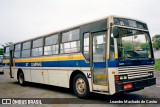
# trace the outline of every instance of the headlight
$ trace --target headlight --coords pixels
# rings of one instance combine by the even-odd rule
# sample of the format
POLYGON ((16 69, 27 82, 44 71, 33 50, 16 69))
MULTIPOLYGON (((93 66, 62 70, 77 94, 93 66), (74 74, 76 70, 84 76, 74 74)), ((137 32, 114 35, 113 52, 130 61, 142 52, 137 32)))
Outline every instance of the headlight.
POLYGON ((127 80, 128 78, 128 76, 126 75, 115 75, 115 81, 123 80, 127 80))
POLYGON ((153 76, 153 72, 148 72, 148 76, 153 76))
POLYGON ((128 79, 127 75, 124 75, 124 79, 128 79))
POLYGON ((125 78, 122 76, 123 75, 119 76, 120 80, 123 80, 125 78))

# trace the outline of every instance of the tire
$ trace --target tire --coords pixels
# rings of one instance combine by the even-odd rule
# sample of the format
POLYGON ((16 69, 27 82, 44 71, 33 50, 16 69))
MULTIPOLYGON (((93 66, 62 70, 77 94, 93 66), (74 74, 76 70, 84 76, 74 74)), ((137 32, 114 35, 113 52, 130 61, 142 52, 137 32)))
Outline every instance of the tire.
POLYGON ((25 81, 23 72, 20 72, 18 75, 18 81, 21 86, 24 86, 25 85, 25 81))
POLYGON ((74 77, 73 82, 73 90, 77 97, 82 98, 88 98, 90 93, 89 89, 89 85, 87 80, 85 76, 82 74, 78 74, 74 77))

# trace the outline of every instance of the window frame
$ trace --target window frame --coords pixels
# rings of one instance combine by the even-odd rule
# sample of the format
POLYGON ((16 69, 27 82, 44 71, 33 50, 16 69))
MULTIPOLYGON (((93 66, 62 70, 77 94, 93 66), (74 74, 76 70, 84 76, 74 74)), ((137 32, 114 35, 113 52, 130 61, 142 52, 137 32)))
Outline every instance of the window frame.
POLYGON ((44 54, 42 55, 46 56, 57 55, 59 54, 59 44, 54 44, 45 46, 44 47, 44 54), (45 52, 47 52, 49 51, 45 51, 45 47, 49 47, 48 46, 52 48, 52 47, 53 45, 58 46, 57 50, 54 51, 58 53, 53 54, 53 52, 53 50, 51 49, 49 52, 52 52, 51 54, 48 54, 46 55, 45 52))
POLYGON ((31 47, 32 43, 31 45, 32 41, 30 40, 28 41, 26 41, 22 43, 22 44, 21 57, 23 58, 26 58, 31 57, 31 47), (28 49, 30 52, 29 56, 25 56, 25 57, 23 55, 23 51, 27 51, 28 49), (23 48, 25 43, 29 43, 28 42, 30 43, 30 47, 28 48, 23 49, 25 48, 23 48))
POLYGON ((39 38, 32 40, 32 50, 34 48, 43 47, 44 45, 44 38, 42 37, 40 38, 39 38), (39 40, 42 39, 42 46, 34 46, 34 41, 38 41, 39 40))
POLYGON ((72 42, 72 41, 76 41, 80 40, 80 28, 76 28, 72 29, 65 31, 61 33, 61 43, 72 42), (74 31, 74 30, 78 30, 79 35, 78 33, 78 39, 74 40, 71 40, 63 41, 63 36, 66 36, 62 34, 68 33, 74 31))
POLYGON ((22 43, 18 43, 14 45, 14 46, 13 58, 21 58, 22 53, 21 55, 22 49, 22 43), (21 52, 20 53, 19 57, 15 57, 15 53, 17 52, 21 52), (20 50, 16 50, 16 46, 19 45, 20 45, 20 50))
POLYGON ((55 34, 51 35, 44 37, 44 46, 48 46, 52 45, 59 44, 59 34, 55 34), (57 38, 58 36, 57 43, 53 43, 53 44, 46 45, 46 38, 50 37, 54 36, 52 37, 57 36, 57 38))
POLYGON ((31 58, 32 57, 36 57, 43 56, 43 47, 38 47, 30 49, 32 50, 31 58), (39 49, 40 48, 42 48, 42 54, 40 56, 39 54, 35 56, 33 56, 33 51, 34 49, 38 49, 38 54, 40 52, 39 49))
MULTIPOLYGON (((44 52, 44 37, 39 37, 41 38, 38 38, 31 40, 31 53, 30 57, 36 57, 43 56, 44 52), (42 48, 42 54, 40 55, 33 56, 33 49, 37 49, 35 48, 42 48), (42 46, 39 46, 33 47, 33 42, 37 40, 40 40, 38 39, 42 39, 42 46)), ((38 52, 39 52, 39 51, 38 50, 38 52)))
POLYGON ((60 35, 61 39, 61 42, 59 44, 59 54, 68 54, 75 53, 79 53, 81 49, 80 50, 81 46, 80 48, 81 41, 80 36, 80 28, 73 28, 75 29, 66 30, 68 31, 61 32, 61 37, 60 35), (70 48, 66 48, 71 50, 72 49, 71 46, 72 41, 73 42, 79 42, 79 47, 76 48, 79 49, 77 52, 62 52, 64 53, 61 52, 62 48, 62 44, 69 43, 70 43, 70 48), (79 30, 78 33, 79 31, 78 38, 77 40, 70 40, 63 42, 63 37, 64 35, 62 34, 67 33, 73 31, 75 30, 79 30))
POLYGON ((14 51, 14 56, 13 54, 14 58, 21 58, 21 52, 22 51, 14 51), (20 53, 19 57, 15 57, 15 53, 17 52, 20 52, 20 53))
POLYGON ((55 34, 54 34, 44 37, 44 42, 43 51, 43 55, 46 56, 57 55, 59 54, 60 45, 59 44, 60 42, 59 41, 60 37, 58 33, 57 33, 55 34), (48 52, 44 50, 46 49, 44 48, 50 46, 52 48, 53 45, 57 46, 56 45, 58 46, 57 51, 59 51, 55 54, 54 55, 52 50, 49 51, 53 53, 46 55, 45 54, 45 52, 48 52), (54 36, 52 37, 57 36, 58 38, 57 39, 57 43, 49 44, 46 45, 46 38, 50 37, 54 36))

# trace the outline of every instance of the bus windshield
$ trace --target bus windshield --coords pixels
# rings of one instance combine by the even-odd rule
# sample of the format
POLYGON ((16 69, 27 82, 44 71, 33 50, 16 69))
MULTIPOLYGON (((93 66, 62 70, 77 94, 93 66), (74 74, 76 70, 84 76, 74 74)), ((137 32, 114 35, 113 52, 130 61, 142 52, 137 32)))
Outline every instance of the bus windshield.
POLYGON ((118 52, 119 60, 139 60, 144 59, 151 58, 151 47, 149 34, 147 32, 136 30, 125 28, 120 28, 119 26, 118 31, 119 37, 118 35, 117 40, 118 52))

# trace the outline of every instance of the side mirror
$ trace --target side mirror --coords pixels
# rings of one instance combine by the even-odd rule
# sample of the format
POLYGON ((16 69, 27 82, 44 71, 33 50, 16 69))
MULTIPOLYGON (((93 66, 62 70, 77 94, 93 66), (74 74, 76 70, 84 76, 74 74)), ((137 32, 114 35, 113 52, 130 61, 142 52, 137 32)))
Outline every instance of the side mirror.
POLYGON ((119 36, 119 29, 117 26, 113 27, 112 33, 113 31, 113 37, 116 38, 119 36))

